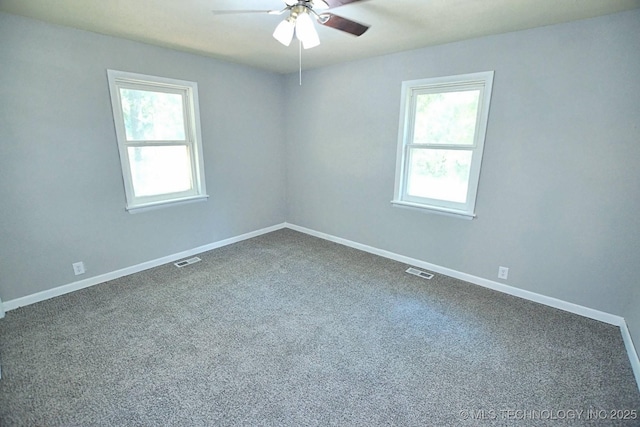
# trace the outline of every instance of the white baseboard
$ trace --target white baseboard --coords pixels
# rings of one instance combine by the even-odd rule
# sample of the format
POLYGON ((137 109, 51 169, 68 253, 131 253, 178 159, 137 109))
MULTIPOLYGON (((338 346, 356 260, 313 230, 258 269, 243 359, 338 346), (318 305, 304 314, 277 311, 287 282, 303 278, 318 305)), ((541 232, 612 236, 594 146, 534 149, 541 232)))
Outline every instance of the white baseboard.
POLYGON ((626 322, 623 317, 604 312, 540 294, 518 288, 437 265, 352 241, 289 223, 285 223, 287 228, 370 253, 410 265, 415 266, 500 292, 518 297, 589 318, 620 327, 621 331, 637 384, 640 390, 640 361, 629 332, 626 322))
POLYGON ((549 306, 620 327, 625 321, 622 317, 571 303, 504 284, 433 264, 420 260, 401 255, 320 232, 303 227, 287 223, 285 227, 304 233, 380 256, 425 269, 451 277, 466 281, 487 288, 549 306))
POLYGON ((75 291, 139 272, 201 253, 215 249, 285 228, 285 223, 280 224, 258 230, 181 252, 104 274, 92 277, 44 291, 7 301, 0 305, 0 318, 4 316, 4 312, 66 294, 75 291))
POLYGON ((633 371, 635 378, 640 390, 640 359, 637 353, 629 330, 626 322, 622 322, 624 323, 620 327, 622 335, 627 351, 628 355, 633 371))

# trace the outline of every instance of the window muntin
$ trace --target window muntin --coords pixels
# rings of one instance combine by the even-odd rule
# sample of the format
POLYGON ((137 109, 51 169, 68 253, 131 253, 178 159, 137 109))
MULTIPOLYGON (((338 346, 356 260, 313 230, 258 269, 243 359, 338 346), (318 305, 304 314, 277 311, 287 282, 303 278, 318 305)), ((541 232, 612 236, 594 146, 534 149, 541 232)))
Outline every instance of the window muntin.
POLYGON ((473 217, 489 108, 493 71, 464 75, 403 82, 401 116, 398 147, 394 204, 473 217))
POLYGON ((197 96, 197 84, 193 82, 108 70, 113 112, 120 156, 128 210, 133 211, 179 202, 206 199, 197 96))

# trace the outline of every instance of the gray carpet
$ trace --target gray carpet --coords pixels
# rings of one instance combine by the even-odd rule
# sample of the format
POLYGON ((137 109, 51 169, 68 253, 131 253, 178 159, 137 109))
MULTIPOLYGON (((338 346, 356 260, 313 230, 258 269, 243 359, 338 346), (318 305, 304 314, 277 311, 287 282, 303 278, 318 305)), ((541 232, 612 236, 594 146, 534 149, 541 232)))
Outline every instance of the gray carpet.
POLYGON ((348 426, 605 425, 639 426, 640 420, 613 421, 611 411, 640 411, 640 397, 618 328, 439 275, 429 281, 404 273, 405 265, 286 229, 199 255, 202 262, 180 269, 170 264, 9 312, 0 323, 0 351, 3 377, 0 383, 0 425, 56 426, 217 426, 344 425, 348 426))

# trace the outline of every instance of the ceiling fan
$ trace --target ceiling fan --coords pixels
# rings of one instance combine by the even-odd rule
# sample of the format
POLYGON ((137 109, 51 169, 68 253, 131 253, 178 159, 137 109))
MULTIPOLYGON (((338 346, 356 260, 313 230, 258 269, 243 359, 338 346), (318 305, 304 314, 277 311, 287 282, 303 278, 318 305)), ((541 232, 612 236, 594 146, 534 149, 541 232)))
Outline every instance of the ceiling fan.
POLYGON ((265 13, 273 15, 282 15, 288 13, 287 17, 279 23, 272 36, 285 46, 289 46, 295 34, 305 49, 313 48, 320 44, 319 37, 313 23, 313 18, 321 25, 339 30, 359 37, 368 30, 369 26, 325 11, 344 5, 365 0, 284 0, 285 6, 282 10, 213 10, 214 14, 257 13, 265 13))

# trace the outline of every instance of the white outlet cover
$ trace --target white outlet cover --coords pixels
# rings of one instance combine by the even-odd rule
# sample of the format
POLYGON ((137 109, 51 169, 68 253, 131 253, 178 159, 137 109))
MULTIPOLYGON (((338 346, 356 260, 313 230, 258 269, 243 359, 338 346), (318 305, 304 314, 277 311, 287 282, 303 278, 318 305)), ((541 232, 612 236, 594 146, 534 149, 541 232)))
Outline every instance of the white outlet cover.
POLYGON ((498 278, 507 280, 508 276, 509 268, 500 266, 498 272, 498 278))
POLYGON ((72 264, 75 276, 76 275, 84 274, 85 272, 85 268, 83 262, 78 262, 72 264))

